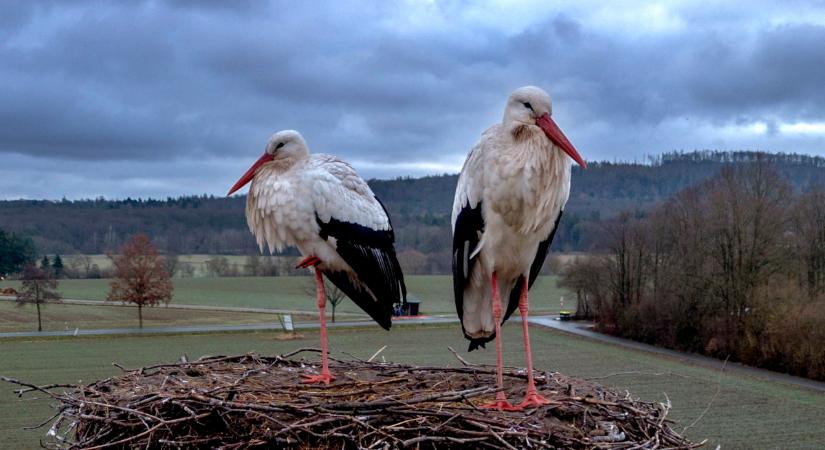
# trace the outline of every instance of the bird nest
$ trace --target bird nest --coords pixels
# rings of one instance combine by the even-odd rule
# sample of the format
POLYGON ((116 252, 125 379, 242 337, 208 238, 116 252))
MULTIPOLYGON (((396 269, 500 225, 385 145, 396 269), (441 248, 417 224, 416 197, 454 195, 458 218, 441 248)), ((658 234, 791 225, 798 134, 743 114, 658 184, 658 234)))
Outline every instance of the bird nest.
MULTIPOLYGON (((478 408, 496 397, 494 368, 465 363, 460 367, 424 367, 358 360, 331 360, 330 368, 337 378, 330 386, 302 384, 302 375, 317 373, 318 365, 295 356, 310 349, 303 349, 281 356, 240 355, 210 357, 125 371, 122 375, 83 386, 58 385, 38 387, 7 378, 23 387, 17 393, 40 391, 58 400, 58 414, 42 426, 50 426, 44 445, 48 448, 69 449, 137 448, 205 448, 238 449, 265 447, 309 449, 470 448, 571 448, 622 449, 689 448, 700 447, 673 432, 666 417, 670 404, 642 402, 616 393, 597 384, 556 373, 536 374, 538 391, 553 402, 549 405, 520 412, 502 412, 478 408)), ((504 372, 508 398, 520 399, 527 375, 509 368, 504 372)))

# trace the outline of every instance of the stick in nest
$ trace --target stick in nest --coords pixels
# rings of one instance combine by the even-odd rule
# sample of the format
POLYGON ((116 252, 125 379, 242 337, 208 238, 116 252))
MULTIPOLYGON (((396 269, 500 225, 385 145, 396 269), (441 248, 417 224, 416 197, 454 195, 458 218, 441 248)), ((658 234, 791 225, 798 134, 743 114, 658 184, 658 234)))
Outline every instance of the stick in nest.
MULTIPOLYGON (((252 354, 208 357, 128 371, 122 375, 83 386, 56 385, 41 387, 11 379, 6 379, 30 391, 46 392, 59 402, 57 415, 43 424, 53 423, 44 445, 54 449, 87 448, 156 448, 158 443, 170 447, 244 448, 258 446, 286 448, 510 448, 611 448, 620 449, 693 448, 697 446, 674 432, 665 416, 669 405, 640 402, 606 389, 595 383, 554 374, 540 386, 541 394, 553 400, 553 405, 525 412, 500 412, 481 409, 476 406, 492 399, 496 391, 494 371, 468 362, 451 350, 464 367, 422 367, 381 362, 331 360, 334 370, 348 375, 328 386, 303 385, 301 375, 314 370, 313 363, 296 358, 299 353, 317 349, 300 349, 289 354, 269 357, 252 354)), ((508 371, 507 376, 524 375, 508 371)))

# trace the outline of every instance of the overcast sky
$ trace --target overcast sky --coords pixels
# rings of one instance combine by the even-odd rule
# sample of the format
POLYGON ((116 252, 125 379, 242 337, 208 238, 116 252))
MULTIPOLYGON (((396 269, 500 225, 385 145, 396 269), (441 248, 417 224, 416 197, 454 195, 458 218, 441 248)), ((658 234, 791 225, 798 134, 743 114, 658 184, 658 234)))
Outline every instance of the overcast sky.
POLYGON ((332 2, 182 1, 63 2, 22 0, 0 2, 0 198, 117 198, 209 193, 221 196, 262 152, 267 138, 275 131, 291 128, 302 132, 313 152, 334 153, 352 162, 365 178, 456 172, 481 131, 500 119, 507 95, 517 87, 531 83, 548 90, 554 101, 554 118, 587 160, 643 160, 644 156, 678 149, 748 149, 825 154, 825 2, 680 2, 580 1, 571 6, 549 1, 336 1, 332 2))

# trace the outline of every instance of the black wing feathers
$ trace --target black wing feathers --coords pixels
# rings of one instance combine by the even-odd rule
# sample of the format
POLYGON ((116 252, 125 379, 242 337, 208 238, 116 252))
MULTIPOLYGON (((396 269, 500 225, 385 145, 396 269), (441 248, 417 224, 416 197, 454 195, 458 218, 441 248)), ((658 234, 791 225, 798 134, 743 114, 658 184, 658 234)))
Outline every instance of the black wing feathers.
POLYGON ((316 214, 316 221, 320 228, 320 236, 325 240, 329 237, 335 237, 338 254, 357 272, 358 280, 368 288, 364 289, 346 273, 326 271, 324 273, 331 282, 340 289, 383 328, 387 329, 391 327, 393 304, 406 301, 406 288, 400 266, 394 248, 394 233, 391 226, 388 230, 375 230, 359 224, 341 221, 334 218, 325 223, 316 214))
POLYGON ((470 256, 476 248, 479 242, 480 236, 484 229, 484 221, 482 215, 482 205, 480 201, 474 209, 470 207, 469 203, 464 205, 456 220, 453 238, 453 273, 454 295, 457 313, 462 323, 462 330, 466 338, 471 340, 471 350, 487 341, 476 342, 464 332, 463 321, 463 294, 476 259, 470 259, 470 256))

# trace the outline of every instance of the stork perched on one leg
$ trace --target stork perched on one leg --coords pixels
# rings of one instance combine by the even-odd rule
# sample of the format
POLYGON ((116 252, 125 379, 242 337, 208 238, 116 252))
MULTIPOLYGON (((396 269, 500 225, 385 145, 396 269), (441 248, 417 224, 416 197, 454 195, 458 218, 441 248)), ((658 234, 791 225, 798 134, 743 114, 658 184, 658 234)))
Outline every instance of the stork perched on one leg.
POLYGON ((322 274, 326 277, 385 329, 390 329, 394 303, 405 302, 406 290, 401 269, 394 250, 394 233, 386 210, 368 186, 347 163, 329 155, 310 155, 304 140, 298 131, 286 130, 273 134, 266 147, 265 152, 229 191, 230 195, 251 181, 246 208, 247 222, 261 249, 267 244, 270 251, 292 245, 297 246, 304 258, 297 266, 303 268, 314 267, 317 291, 322 347, 322 374, 308 378, 306 382, 329 384, 334 378, 328 370, 325 310, 326 299, 322 274))
POLYGON ((468 156, 459 177, 452 213, 453 243, 453 275, 456 306, 465 337, 470 340, 470 352, 496 338, 498 387, 503 388, 500 326, 518 307, 522 317, 528 379, 526 397, 521 404, 514 406, 509 404, 504 393, 499 391, 495 403, 487 406, 499 409, 517 409, 549 403, 537 392, 534 381, 528 327, 528 290, 535 280, 545 259, 570 191, 571 158, 584 168, 585 162, 551 118, 552 111, 550 97, 540 88, 529 86, 515 90, 509 97, 502 122, 486 130, 468 156), (501 297, 509 300, 502 315, 501 297))

